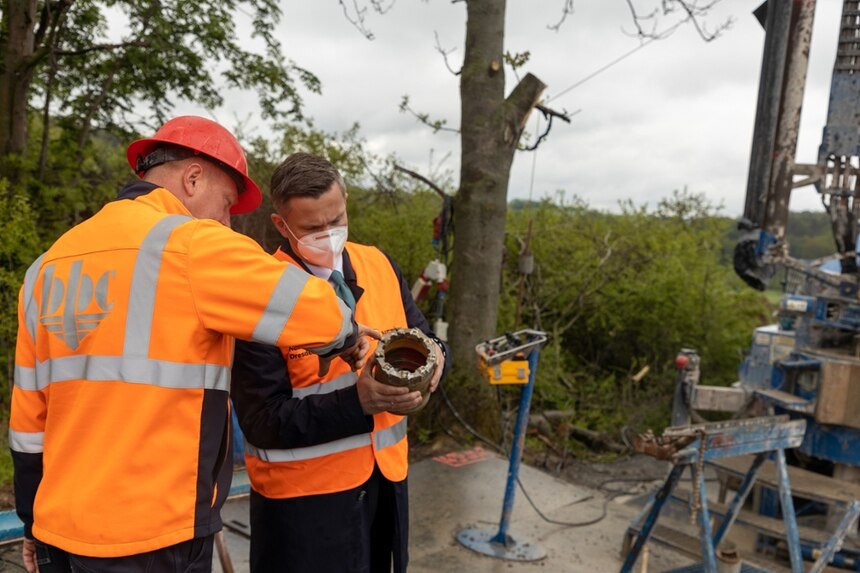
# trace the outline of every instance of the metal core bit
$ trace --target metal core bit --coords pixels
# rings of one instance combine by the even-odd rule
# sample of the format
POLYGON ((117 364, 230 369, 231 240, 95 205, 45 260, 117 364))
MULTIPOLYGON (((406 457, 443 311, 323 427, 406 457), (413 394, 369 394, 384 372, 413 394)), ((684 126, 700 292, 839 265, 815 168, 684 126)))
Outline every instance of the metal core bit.
POLYGON ((404 413, 409 414, 417 412, 424 407, 429 400, 429 383, 435 371, 437 364, 433 341, 417 328, 401 328, 387 332, 378 343, 375 353, 376 363, 373 370, 373 375, 376 380, 382 383, 395 386, 407 386, 410 391, 420 390, 423 399, 420 405, 404 413))

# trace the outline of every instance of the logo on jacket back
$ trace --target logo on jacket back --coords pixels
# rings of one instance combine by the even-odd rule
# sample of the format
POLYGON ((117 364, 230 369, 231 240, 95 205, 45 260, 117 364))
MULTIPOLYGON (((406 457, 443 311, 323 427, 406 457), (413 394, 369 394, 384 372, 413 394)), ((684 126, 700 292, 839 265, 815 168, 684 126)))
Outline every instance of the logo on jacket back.
POLYGON ((54 277, 55 268, 53 264, 46 266, 44 271, 39 319, 45 329, 64 341, 70 349, 75 350, 83 339, 98 327, 102 320, 108 316, 113 306, 108 300, 109 281, 117 272, 113 270, 107 271, 95 280, 90 276, 82 272, 83 261, 79 260, 72 263, 67 277, 54 277))

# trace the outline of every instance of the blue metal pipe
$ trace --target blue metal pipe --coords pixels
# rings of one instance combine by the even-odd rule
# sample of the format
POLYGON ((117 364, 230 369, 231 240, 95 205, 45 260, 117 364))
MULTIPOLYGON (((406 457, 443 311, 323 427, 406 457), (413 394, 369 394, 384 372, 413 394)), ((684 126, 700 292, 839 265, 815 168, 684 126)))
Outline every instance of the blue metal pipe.
MULTIPOLYGON (((835 553, 830 564, 835 567, 841 568, 853 571, 860 571, 860 561, 852 558, 841 553, 835 553)), ((820 555, 820 548, 806 544, 801 544, 801 552, 804 558, 809 561, 816 561, 820 555)))
POLYGON ((684 470, 687 466, 683 464, 676 464, 672 468, 665 482, 654 496, 654 500, 649 511, 641 525, 640 530, 631 548, 626 556, 619 573, 630 573, 632 570, 643 548, 650 537, 653 528, 665 503, 679 480, 684 470))
POLYGON ((499 529, 497 533, 490 541, 508 546, 509 539, 507 532, 513 508, 518 474, 524 442, 531 400, 533 392, 539 354, 539 347, 535 347, 529 354, 528 359, 530 372, 528 382, 523 388, 516 420, 504 499, 499 529))
POLYGON ((757 478, 760 469, 769 454, 766 452, 762 452, 757 455, 739 487, 735 496, 727 513, 713 538, 713 547, 718 547, 722 541, 729 528, 733 525, 743 505, 757 478))
POLYGON ((795 513, 791 493, 785 454, 783 449, 776 449, 776 466, 779 485, 779 494, 786 534, 786 541, 791 565, 792 573, 804 573, 804 568, 795 513))

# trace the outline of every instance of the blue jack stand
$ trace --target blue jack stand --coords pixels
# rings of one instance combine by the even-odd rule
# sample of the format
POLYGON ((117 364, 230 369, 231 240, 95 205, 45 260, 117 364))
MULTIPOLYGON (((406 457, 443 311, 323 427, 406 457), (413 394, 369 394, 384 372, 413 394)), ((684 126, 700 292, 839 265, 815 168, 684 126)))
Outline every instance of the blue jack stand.
POLYGON ((515 538, 507 532, 513 507, 518 475, 525 435, 539 354, 539 348, 547 339, 540 332, 540 337, 525 346, 531 347, 528 357, 529 372, 528 381, 522 390, 515 426, 502 513, 498 531, 475 528, 467 528, 458 532, 457 539, 464 546, 479 553, 496 558, 515 561, 536 561, 544 558, 547 554, 541 547, 529 541, 515 538))
MULTIPOLYGON (((627 533, 638 531, 621 568, 620 573, 630 573, 645 544, 648 540, 664 505, 685 469, 689 466, 694 479, 694 501, 698 506, 697 518, 700 531, 701 555, 704 563, 679 569, 671 573, 717 573, 715 550, 737 518, 745 499, 751 490, 762 465, 770 454, 774 453, 779 482, 779 494, 792 573, 804 573, 804 566, 784 450, 798 446, 802 442, 806 427, 806 420, 789 420, 788 416, 768 416, 759 418, 668 428, 660 440, 642 439, 634 448, 645 453, 655 452, 662 448, 662 456, 669 452, 674 465, 666 480, 640 516, 636 518, 627 533), (715 533, 711 528, 703 464, 710 460, 739 456, 755 453, 755 458, 741 483, 725 517, 715 533)), ((855 524, 860 513, 860 502, 854 501, 849 506, 835 532, 822 548, 819 557, 808 573, 821 573, 832 559, 848 530, 855 524)), ((743 571, 766 571, 745 564, 743 571)))

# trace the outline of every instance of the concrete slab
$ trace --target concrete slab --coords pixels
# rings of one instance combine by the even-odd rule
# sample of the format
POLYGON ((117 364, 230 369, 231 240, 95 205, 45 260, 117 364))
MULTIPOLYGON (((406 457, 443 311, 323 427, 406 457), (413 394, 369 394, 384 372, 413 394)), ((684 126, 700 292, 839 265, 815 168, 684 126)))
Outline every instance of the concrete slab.
MULTIPOLYGON (((451 454, 444 459, 450 463, 465 463, 457 468, 428 458, 410 466, 410 573, 495 573, 499 572, 608 573, 619 570, 622 561, 620 554, 624 533, 631 519, 638 511, 644 496, 626 496, 627 503, 608 499, 601 491, 563 481, 533 467, 522 465, 519 474, 528 495, 544 515, 553 521, 569 523, 589 522, 601 517, 605 509, 605 517, 588 526, 574 527, 547 522, 530 505, 521 489, 517 489, 508 532, 516 538, 538 544, 547 554, 542 561, 524 563, 497 559, 479 554, 459 544, 454 537, 462 528, 475 527, 488 530, 494 534, 498 531, 508 470, 508 460, 487 452, 476 455, 474 450, 467 455, 451 454)), ((249 573, 248 496, 230 500, 223 509, 224 537, 234 573, 249 573)), ((657 546, 650 549, 648 571, 657 572, 688 564, 689 560, 669 550, 657 546)), ((0 568, 7 563, 20 566, 20 543, 0 548, 0 568)), ((213 561, 213 573, 225 573, 216 554, 213 561)))
MULTIPOLYGON (((454 468, 432 460, 424 460, 410 467, 411 533, 410 573, 469 571, 477 573, 533 571, 572 572, 616 572, 621 565, 620 552, 624 532, 630 520, 637 512, 637 508, 609 501, 598 491, 565 482, 534 468, 522 464, 519 474, 521 483, 534 503, 548 519, 569 524, 592 522, 605 514, 596 524, 579 527, 550 523, 537 514, 518 487, 508 531, 519 541, 527 540, 541 547, 546 553, 546 559, 534 562, 508 561, 485 556, 466 548, 455 540, 457 532, 469 526, 498 532, 507 478, 508 460, 493 455, 485 460, 461 467, 454 468)), ((672 555, 651 558, 652 570, 685 563, 685 559, 672 555)))
MULTIPOLYGON (((597 523, 579 528, 546 522, 530 505, 521 489, 517 489, 508 532, 520 541, 527 540, 540 546, 547 554, 543 560, 535 562, 518 562, 497 559, 479 554, 459 544, 455 535, 464 528, 475 527, 497 533, 500 522, 509 460, 487 453, 485 458, 459 467, 453 467, 432 459, 426 459, 410 466, 410 573, 437 573, 460 572, 480 573, 549 571, 555 573, 579 572, 598 573, 617 571, 621 564, 620 552, 624 532, 630 520, 639 511, 637 507, 609 500, 599 491, 566 482, 526 465, 520 467, 520 479, 528 495, 545 516, 554 521, 568 523, 590 522, 605 514, 597 523)), ((248 539, 236 531, 247 524, 247 498, 229 501, 221 515, 227 525, 225 536, 235 573, 248 573, 248 539)), ((653 548, 649 558, 649 571, 660 571, 689 563, 686 559, 669 551, 653 548)), ((223 573, 216 557, 212 570, 216 573, 223 573)))
MULTIPOLYGON (((456 542, 456 534, 465 528, 479 528, 494 534, 498 531, 507 479, 508 460, 491 453, 471 450, 440 456, 445 463, 427 458, 410 466, 410 573, 611 573, 619 570, 622 562, 620 552, 626 528, 658 484, 645 481, 665 472, 667 467, 633 458, 617 462, 612 470, 593 464, 581 468, 572 478, 595 487, 573 484, 526 465, 520 466, 520 479, 529 496, 545 518, 532 507, 521 489, 517 489, 508 532, 518 540, 536 544, 546 552, 546 558, 535 562, 505 561, 477 553, 456 542), (605 493, 610 487, 615 492, 630 492, 610 499, 605 493), (576 528, 570 524, 593 522, 576 528)), ((234 573, 249 573, 248 496, 229 500, 223 509, 224 537, 234 573)), ((690 560, 670 549, 649 542, 647 570, 637 563, 635 573, 667 571, 690 564, 690 560)), ((20 544, 0 546, 0 570, 8 563, 21 570, 20 544)), ((669 505, 660 518, 688 519, 684 510, 669 505)), ((732 537, 740 548, 747 531, 735 526, 732 537)), ((213 563, 213 573, 225 573, 216 554, 213 563)), ((708 481, 709 497, 715 497, 717 481, 708 481)))

